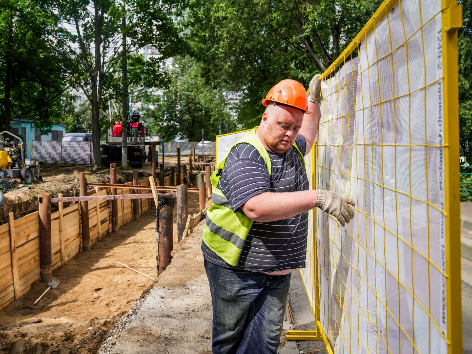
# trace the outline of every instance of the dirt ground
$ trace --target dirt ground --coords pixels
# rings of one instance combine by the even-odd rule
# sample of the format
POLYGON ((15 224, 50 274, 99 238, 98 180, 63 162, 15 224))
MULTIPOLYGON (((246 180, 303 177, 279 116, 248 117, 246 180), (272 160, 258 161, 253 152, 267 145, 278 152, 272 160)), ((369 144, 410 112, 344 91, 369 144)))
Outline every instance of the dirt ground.
MULTIPOLYGON (((47 288, 47 284, 36 282, 31 290, 19 299, 0 311, 0 353, 95 353, 110 330, 115 324, 151 287, 154 281, 119 265, 120 262, 154 278, 157 277, 156 257, 157 253, 157 242, 155 236, 155 209, 151 209, 136 221, 132 221, 123 226, 116 232, 105 236, 93 246, 91 252, 81 253, 62 267, 54 271, 53 276, 61 281, 57 289, 51 289, 36 305, 32 304, 47 288)), ((44 182, 51 186, 58 185, 58 177, 62 182, 77 179, 81 167, 71 166, 69 171, 57 168, 53 171, 43 171, 44 182)), ((189 193, 189 216, 198 211, 198 193, 189 193)), ((174 239, 176 238, 175 213, 174 207, 174 239)), ((145 170, 151 168, 145 165, 145 170)))

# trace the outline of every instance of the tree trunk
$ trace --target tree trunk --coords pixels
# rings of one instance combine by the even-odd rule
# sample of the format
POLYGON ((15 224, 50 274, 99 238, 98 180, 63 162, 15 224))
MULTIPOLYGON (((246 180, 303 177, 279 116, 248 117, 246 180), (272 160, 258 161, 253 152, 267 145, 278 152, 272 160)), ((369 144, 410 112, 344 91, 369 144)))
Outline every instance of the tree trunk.
POLYGON ((99 13, 100 5, 96 0, 94 4, 95 15, 94 19, 95 31, 95 38, 94 42, 95 46, 95 64, 93 72, 91 73, 92 99, 91 105, 92 107, 92 113, 93 153, 94 167, 96 168, 100 167, 102 163, 101 159, 100 140, 101 133, 99 120, 100 116, 100 98, 98 93, 99 89, 98 85, 104 85, 101 79, 99 83, 101 64, 101 47, 102 25, 102 20, 99 13))
POLYGON ((126 32, 126 18, 125 15, 122 19, 122 44, 123 48, 122 53, 122 114, 123 118, 122 133, 122 167, 127 169, 128 165, 128 149, 127 145, 128 109, 128 93, 127 70, 127 55, 126 32))
MULTIPOLYGON (((10 126, 11 118, 11 100, 12 78, 12 74, 13 66, 11 54, 11 51, 13 39, 13 21, 9 21, 9 30, 10 28, 8 41, 6 44, 7 47, 6 68, 4 87, 4 131, 10 131, 11 125, 10 126)), ((11 20, 11 18, 8 19, 11 20)))
POLYGON ((12 64, 11 57, 8 57, 7 60, 6 66, 6 70, 4 96, 4 130, 9 131, 10 131, 11 125, 10 127, 11 117, 11 80, 12 64))

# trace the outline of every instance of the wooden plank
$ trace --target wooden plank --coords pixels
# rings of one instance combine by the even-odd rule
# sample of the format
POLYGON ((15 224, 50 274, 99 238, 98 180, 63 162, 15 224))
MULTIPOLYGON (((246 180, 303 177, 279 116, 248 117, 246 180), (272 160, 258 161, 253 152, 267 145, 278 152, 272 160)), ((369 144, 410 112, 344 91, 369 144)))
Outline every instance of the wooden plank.
POLYGON ((35 269, 40 269, 40 264, 39 253, 38 256, 34 258, 30 258, 29 260, 19 267, 20 286, 21 288, 22 279, 35 269))
POLYGON ((10 293, 12 293, 12 297, 14 298, 14 288, 12 283, 11 285, 6 287, 0 291, 0 298, 2 298, 6 295, 10 293))
POLYGON ((10 304, 10 303, 14 301, 14 292, 12 291, 6 294, 2 297, 0 297, 0 309, 4 308, 5 307, 10 304))
POLYGON ((2 269, 6 267, 11 266, 11 261, 12 257, 11 256, 11 252, 9 252, 2 255, 0 255, 0 269, 2 269))
POLYGON ((9 231, 9 225, 7 222, 6 224, 0 225, 0 235, 2 235, 4 233, 8 233, 9 231))
POLYGON ((16 248, 17 258, 18 262, 25 258, 29 257, 32 253, 36 251, 39 256, 39 238, 36 238, 26 243, 21 246, 16 248))
POLYGON ((65 248, 65 257, 66 261, 67 261, 72 258, 79 253, 80 249, 80 239, 78 239, 76 240, 65 248))
POLYGON ((18 275, 20 279, 26 274, 36 267, 40 267, 40 265, 39 242, 39 239, 37 243, 32 240, 32 246, 22 259, 18 259, 18 275))
POLYGON ((40 270, 39 265, 38 267, 34 269, 29 273, 25 276, 22 278, 23 282, 20 287, 20 296, 21 296, 29 290, 34 282, 40 279, 40 270))
POLYGON ((79 205, 78 204, 74 204, 70 206, 64 209, 63 210, 63 214, 64 212, 63 217, 64 217, 69 214, 79 209, 79 205))
POLYGON ((0 234, 0 255, 6 253, 10 251, 10 239, 9 234, 0 234))
POLYGON ((15 226, 17 229, 21 229, 24 225, 28 225, 37 220, 39 220, 39 212, 37 211, 20 218, 19 218, 15 220, 15 226))
POLYGON ((10 250, 12 270, 14 293, 15 301, 19 296, 19 287, 18 260, 16 252, 16 241, 15 239, 16 235, 14 215, 11 211, 9 214, 10 244, 10 250))
MULTIPOLYGON (((63 202, 59 202, 58 204, 59 212, 59 236, 60 250, 60 254, 61 264, 65 264, 64 245, 64 213, 63 202)), ((63 194, 59 194, 59 197, 63 197, 63 194)))
POLYGON ((71 241, 72 240, 81 238, 80 237, 80 231, 78 226, 77 226, 72 229, 68 229, 63 235, 63 244, 65 245, 71 241))
POLYGON ((18 247, 25 243, 26 243, 30 241, 35 238, 39 238, 39 220, 34 223, 28 226, 24 225, 23 226, 20 230, 17 229, 15 223, 15 231, 16 247, 18 247))
POLYGON ((57 211, 51 214, 51 220, 54 220, 59 218, 59 211, 57 211))
POLYGON ((12 271, 11 266, 11 258, 9 254, 6 254, 9 256, 10 260, 9 262, 0 268, 0 278, 9 278, 13 279, 12 271))
MULTIPOLYGON (((100 201, 97 200, 95 205, 96 209, 96 214, 97 222, 96 220, 97 227, 98 239, 102 238, 101 237, 101 229, 100 210, 100 201)), ((95 187, 96 193, 98 195, 100 195, 98 187, 95 187)))
POLYGON ((0 276, 0 291, 2 291, 6 288, 10 286, 13 286, 13 279, 12 274, 11 267, 7 267, 3 269, 5 270, 1 272, 4 274, 0 276))

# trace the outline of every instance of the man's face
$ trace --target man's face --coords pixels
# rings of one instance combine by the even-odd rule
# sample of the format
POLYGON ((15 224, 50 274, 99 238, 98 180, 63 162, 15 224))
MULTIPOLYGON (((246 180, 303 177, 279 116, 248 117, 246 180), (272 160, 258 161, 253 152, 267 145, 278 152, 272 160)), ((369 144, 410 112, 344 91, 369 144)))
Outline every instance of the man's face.
POLYGON ((290 149, 294 143, 300 129, 302 125, 304 113, 300 110, 289 106, 275 105, 270 104, 262 117, 261 124, 257 131, 258 134, 264 145, 272 151, 280 154, 290 149))

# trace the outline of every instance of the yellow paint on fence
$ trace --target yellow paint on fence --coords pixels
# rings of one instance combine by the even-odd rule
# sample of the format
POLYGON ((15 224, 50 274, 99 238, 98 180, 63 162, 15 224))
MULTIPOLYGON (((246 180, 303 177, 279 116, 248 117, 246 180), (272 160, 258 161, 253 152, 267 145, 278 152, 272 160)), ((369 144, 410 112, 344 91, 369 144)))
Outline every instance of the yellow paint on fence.
POLYGON ((313 170, 312 187, 330 190, 352 197, 356 202, 356 216, 345 228, 333 218, 318 211, 311 217, 313 232, 309 231, 307 266, 301 273, 317 324, 316 333, 291 333, 292 340, 310 336, 323 339, 330 353, 462 353, 459 207, 459 160, 457 30, 462 24, 461 7, 451 0, 401 0, 384 2, 347 48, 323 75, 321 117, 316 149, 312 159, 313 170))

